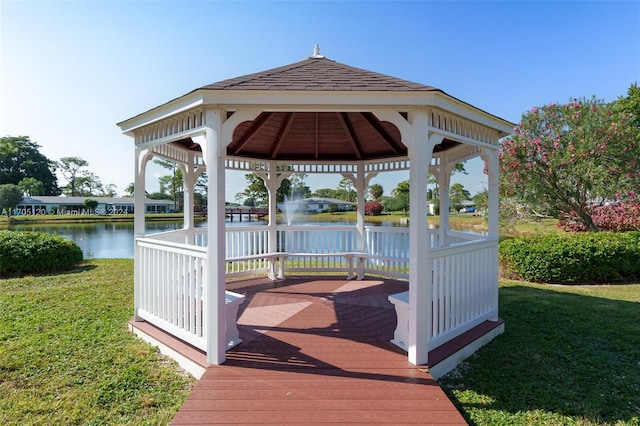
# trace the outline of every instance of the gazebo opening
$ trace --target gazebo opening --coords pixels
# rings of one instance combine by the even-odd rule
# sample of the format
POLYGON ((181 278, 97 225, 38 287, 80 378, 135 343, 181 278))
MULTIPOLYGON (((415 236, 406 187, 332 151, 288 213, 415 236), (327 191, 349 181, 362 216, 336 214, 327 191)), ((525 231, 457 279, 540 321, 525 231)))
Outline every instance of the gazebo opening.
POLYGON ((212 364, 224 363, 227 351, 239 342, 234 332, 236 317, 227 309, 238 304, 242 296, 226 290, 228 279, 265 275, 275 280, 301 273, 339 273, 356 280, 368 276, 404 280, 407 289, 394 297, 400 336, 394 343, 406 350, 409 362, 417 365, 428 364, 429 352, 482 325, 486 330, 465 353, 469 353, 503 330, 498 315, 498 140, 511 132, 513 124, 457 99, 436 88, 341 64, 316 53, 311 57, 289 65, 207 85, 118 124, 124 133, 135 138, 136 182, 135 320, 148 322, 204 352, 212 364), (339 174, 351 180, 357 193, 357 224, 318 228, 276 223, 276 192, 283 178, 295 173, 339 174), (430 229, 427 224, 427 173, 435 175, 441 193, 440 211, 449 212, 448 188, 456 164, 479 156, 487 163, 489 195, 489 231, 486 236, 450 230, 447 213, 441 216, 439 229, 430 229), (177 162, 183 173, 185 198, 184 229, 151 236, 144 233, 145 164, 155 157, 177 162), (409 172, 410 192, 409 227, 384 229, 364 225, 364 200, 369 183, 377 174, 404 170, 409 172), (254 173, 263 179, 269 192, 268 226, 225 227, 225 174, 226 170, 254 173), (197 177, 205 170, 208 176, 208 229, 194 227, 193 190, 197 177))

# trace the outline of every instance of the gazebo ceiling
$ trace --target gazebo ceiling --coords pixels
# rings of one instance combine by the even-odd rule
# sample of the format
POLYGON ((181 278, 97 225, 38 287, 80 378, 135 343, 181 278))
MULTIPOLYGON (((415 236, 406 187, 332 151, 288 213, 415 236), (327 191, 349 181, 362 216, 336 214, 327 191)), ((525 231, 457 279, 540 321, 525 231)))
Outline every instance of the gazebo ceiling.
POLYGON ((263 112, 254 121, 241 123, 235 130, 232 141, 227 148, 227 154, 234 156, 267 159, 298 160, 304 159, 322 161, 355 161, 369 159, 407 156, 407 149, 401 142, 400 133, 394 125, 380 121, 370 112, 263 112))
MULTIPOLYGON (((242 123, 236 127, 232 141, 227 147, 228 156, 267 160, 308 160, 324 162, 373 160, 384 158, 407 157, 407 147, 401 141, 400 132, 393 124, 378 120, 373 113, 365 112, 263 112, 255 120, 242 123)), ((445 151, 458 146, 458 142, 445 139, 434 148, 434 153, 445 151)), ((188 138, 173 143, 190 150, 201 151, 200 146, 188 138)))

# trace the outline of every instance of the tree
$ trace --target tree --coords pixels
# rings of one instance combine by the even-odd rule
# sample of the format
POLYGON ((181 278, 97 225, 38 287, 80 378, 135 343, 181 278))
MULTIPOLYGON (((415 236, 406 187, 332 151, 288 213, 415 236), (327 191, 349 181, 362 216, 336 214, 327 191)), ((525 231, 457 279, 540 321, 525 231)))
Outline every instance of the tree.
POLYGON ((634 123, 636 127, 640 127, 640 88, 637 83, 633 83, 628 90, 627 97, 621 97, 617 100, 613 102, 613 106, 620 112, 624 114, 634 114, 634 123))
POLYGON ((473 200, 475 205, 476 211, 481 212, 488 210, 488 202, 489 198, 488 195, 488 191, 487 189, 483 189, 483 190, 479 192, 472 197, 472 201, 473 200))
POLYGON ((95 211, 95 210, 99 204, 100 203, 96 200, 92 199, 85 199, 83 203, 85 207, 86 207, 91 211, 95 211))
POLYGON ((305 173, 294 173, 288 178, 290 183, 291 189, 289 198, 296 199, 301 199, 310 197, 311 192, 310 188, 306 185, 304 181, 307 176, 305 173))
POLYGON ((406 212, 409 208, 410 202, 410 192, 409 194, 410 186, 409 181, 405 180, 398 183, 396 187, 391 191, 391 197, 386 197, 384 201, 384 209, 387 211, 402 211, 406 212))
POLYGON ((23 198, 23 193, 17 185, 13 184, 2 184, 0 187, 0 211, 4 212, 8 216, 10 216, 10 211, 18 206, 21 202, 23 198))
POLYGON ((449 194, 450 202, 453 209, 457 212, 462 208, 462 201, 470 200, 471 196, 470 193, 464 187, 461 183, 455 183, 450 186, 449 194))
MULTIPOLYGON (((89 172, 83 172, 80 176, 75 177, 75 196, 96 196, 104 192, 102 183, 100 181, 99 177, 93 173, 89 172)), ((65 190, 65 194, 71 196, 71 188, 68 184, 65 190)))
POLYGON ((247 183, 247 186, 243 192, 239 193, 235 196, 236 201, 242 202, 244 206, 248 199, 252 204, 250 205, 265 205, 268 201, 268 191, 264 182, 264 180, 254 173, 245 174, 245 179, 247 183))
POLYGON ((339 197, 338 198, 350 202, 354 202, 356 197, 356 191, 355 193, 353 182, 348 178, 343 177, 340 181, 338 187, 338 191, 339 197))
POLYGON ((130 184, 129 183, 125 189, 125 192, 127 197, 133 197, 134 195, 135 189, 135 185, 132 181, 130 184))
POLYGON ((182 211, 183 189, 183 181, 182 172, 178 167, 176 163, 171 161, 165 160, 155 159, 154 163, 172 171, 171 175, 167 175, 159 177, 160 193, 168 193, 174 202, 174 207, 176 211, 182 211))
POLYGON ((382 185, 378 184, 374 184, 369 187, 369 191, 368 191, 370 195, 373 199, 375 201, 379 201, 382 196, 384 192, 382 185))
POLYGON ((44 190, 44 186, 43 183, 34 178, 30 177, 26 177, 19 182, 18 186, 23 193, 23 194, 27 194, 30 196, 35 196, 43 194, 44 190))
POLYGON ((564 105, 552 104, 538 108, 534 107, 523 115, 512 136, 503 141, 500 152, 500 185, 503 197, 513 198, 546 211, 556 211, 564 217, 582 224, 592 231, 599 231, 591 216, 594 206, 613 200, 635 199, 637 189, 640 185, 640 146, 639 129, 634 125, 635 117, 594 98, 576 100, 564 105))
POLYGON ((62 157, 57 164, 57 166, 68 183, 64 191, 67 196, 75 196, 80 195, 78 190, 80 178, 86 176, 86 171, 81 170, 89 165, 87 161, 79 157, 62 157))
POLYGON ((337 198, 335 189, 325 188, 320 188, 322 189, 318 189, 312 193, 313 198, 314 197, 325 198, 337 198))
POLYGON ((40 145, 30 140, 29 136, 21 136, 15 137, 7 136, 0 138, 0 181, 4 184, 17 184, 25 178, 33 178, 42 183, 43 187, 42 195, 56 196, 61 192, 58 186, 55 174, 55 167, 56 163, 48 159, 39 152, 40 145))
POLYGON ((285 201, 285 196, 289 197, 289 194, 291 194, 291 184, 289 180, 289 179, 284 178, 286 179, 283 179, 280 186, 277 191, 276 196, 276 198, 277 202, 281 202, 285 201))
POLYGON ((102 192, 102 196, 107 197, 117 197, 117 189, 115 184, 109 184, 105 185, 102 192))

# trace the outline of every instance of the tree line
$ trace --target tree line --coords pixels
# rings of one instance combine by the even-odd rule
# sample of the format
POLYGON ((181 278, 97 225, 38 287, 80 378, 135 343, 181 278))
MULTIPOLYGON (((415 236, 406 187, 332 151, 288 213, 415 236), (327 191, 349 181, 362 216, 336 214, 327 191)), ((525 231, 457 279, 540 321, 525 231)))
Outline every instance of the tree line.
MULTIPOLYGON (((86 197, 116 197, 117 193, 115 184, 103 184, 98 176, 89 170, 89 164, 84 158, 73 156, 63 157, 56 161, 51 160, 40 152, 40 145, 26 136, 6 136, 0 138, 0 211, 13 209, 21 202, 24 195, 33 196, 56 196, 60 195, 86 197), (60 171, 66 182, 64 186, 59 186, 56 171, 60 171)), ((155 163, 171 170, 171 174, 159 177, 160 191, 146 195, 149 199, 170 199, 175 201, 177 210, 182 207, 182 174, 175 163, 155 159, 155 163)), ((206 205, 206 175, 202 175, 198 182, 196 189, 195 200, 197 205, 206 205)), ((133 196, 135 184, 131 183, 125 190, 126 196, 133 196)), ((92 204, 89 199, 90 209, 92 204)))
MULTIPOLYGON (((305 181, 307 175, 303 173, 294 173, 289 177, 283 179, 276 193, 276 202, 283 202, 287 200, 300 199, 314 197, 339 200, 353 203, 357 203, 357 195, 352 180, 343 177, 339 182, 337 188, 320 188, 312 191, 305 181)), ((398 183, 388 196, 384 196, 384 187, 379 184, 371 184, 364 195, 366 201, 381 203, 384 210, 390 212, 407 212, 409 208, 409 192, 410 186, 409 181, 405 180, 398 183)), ((247 206, 263 206, 268 204, 269 196, 264 180, 254 173, 245 174, 247 187, 243 191, 236 194, 235 199, 238 203, 247 206)), ((468 190, 460 183, 455 183, 450 187, 449 194, 451 208, 457 211, 463 206, 463 202, 471 200, 482 208, 486 208, 488 197, 485 190, 472 197, 468 190)), ((429 173, 427 180, 428 184, 435 186, 428 190, 427 198, 428 202, 433 203, 437 211, 439 207, 439 192, 435 177, 429 173)), ((452 173, 468 174, 463 163, 458 163, 452 173)))
MULTIPOLYGON (((555 103, 533 108, 523 114, 512 135, 500 141, 500 213, 503 223, 531 217, 554 217, 564 229, 597 231, 610 228, 610 224, 603 226, 603 216, 619 215, 619 221, 631 222, 630 229, 640 229, 640 154, 640 89, 635 82, 624 95, 609 104, 595 97, 574 99, 564 104, 555 103), (602 209, 613 206, 617 209, 602 209)), ((115 185, 101 183, 99 178, 88 170, 89 163, 78 157, 65 157, 53 162, 39 152, 39 145, 26 136, 0 138, 0 208, 7 205, 7 197, 23 199, 21 195, 116 196, 115 185), (57 183, 56 170, 60 171, 68 183, 60 188, 57 183)), ((335 188, 322 188, 312 192, 305 182, 306 173, 294 173, 282 181, 276 197, 279 203, 288 198, 307 198, 311 196, 337 199, 355 203, 357 194, 351 181, 344 177, 335 188)), ((182 208, 183 198, 182 172, 174 162, 155 160, 156 164, 168 169, 171 173, 160 178, 160 191, 146 195, 154 199, 173 199, 179 212, 182 208)), ((380 184, 371 185, 366 193, 367 200, 382 203, 386 211, 407 211, 409 207, 409 181, 402 181, 386 197, 380 184)), ((245 175, 247 183, 245 190, 235 195, 236 201, 248 206, 268 204, 268 192, 263 180, 255 173, 245 175)), ((473 199, 477 208, 486 208, 488 193, 483 191, 472 196, 460 183, 451 185, 449 195, 453 209, 458 210, 462 201, 473 199)), ((207 178, 204 173, 196 185, 194 199, 196 208, 206 206, 207 178)), ((427 200, 439 207, 439 190, 433 176, 429 175, 427 200)), ((464 164, 457 164, 454 173, 465 173, 464 164)), ((133 196, 134 186, 132 182, 124 192, 133 196)))

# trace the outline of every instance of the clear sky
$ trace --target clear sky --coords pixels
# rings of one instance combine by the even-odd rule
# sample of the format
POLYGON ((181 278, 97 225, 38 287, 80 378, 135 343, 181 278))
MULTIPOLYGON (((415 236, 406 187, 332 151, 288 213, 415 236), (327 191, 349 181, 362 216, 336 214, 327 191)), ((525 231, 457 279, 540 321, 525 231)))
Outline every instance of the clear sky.
MULTIPOLYGON (((640 1, 536 2, 332 1, 328 2, 168 1, 0 1, 0 136, 28 135, 41 146, 41 152, 53 161, 70 155, 84 158, 104 184, 116 184, 119 196, 134 178, 134 140, 120 133, 117 123, 210 83, 296 62, 311 55, 316 42, 325 56, 345 64, 437 87, 461 100, 515 123, 530 107, 595 95, 609 102, 625 94, 632 82, 640 82, 640 1)), ((371 182, 383 184, 386 195, 409 174, 381 175, 371 182)), ((245 188, 243 174, 227 177, 227 201, 245 188)), ((482 189, 484 182, 476 176, 456 177, 473 195, 482 189)), ((336 187, 340 177, 331 180, 309 177, 306 181, 312 189, 336 187)), ((472 162, 466 168, 476 172, 482 166, 472 162)), ((153 169, 146 180, 155 180, 153 169)))

